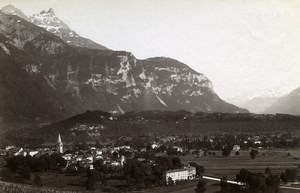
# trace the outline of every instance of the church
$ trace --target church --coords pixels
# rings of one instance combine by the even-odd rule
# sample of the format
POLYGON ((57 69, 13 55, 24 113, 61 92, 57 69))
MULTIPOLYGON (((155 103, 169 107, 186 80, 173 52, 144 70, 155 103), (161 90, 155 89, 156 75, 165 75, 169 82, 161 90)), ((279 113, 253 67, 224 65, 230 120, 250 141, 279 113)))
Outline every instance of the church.
POLYGON ((56 145, 57 151, 57 152, 62 154, 63 152, 63 145, 60 134, 59 132, 57 143, 56 145))

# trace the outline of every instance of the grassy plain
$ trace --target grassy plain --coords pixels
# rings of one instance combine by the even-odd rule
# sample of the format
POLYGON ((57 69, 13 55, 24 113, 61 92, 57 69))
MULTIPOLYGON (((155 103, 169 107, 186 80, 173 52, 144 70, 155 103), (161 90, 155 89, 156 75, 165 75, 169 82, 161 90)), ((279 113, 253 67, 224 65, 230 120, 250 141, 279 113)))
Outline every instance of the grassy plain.
MULTIPOLYGON (((223 177, 225 176, 229 179, 234 180, 236 175, 242 167, 252 172, 259 172, 264 173, 264 170, 269 166, 274 174, 279 174, 288 168, 297 168, 300 164, 300 149, 291 149, 287 150, 281 149, 275 149, 259 150, 259 153, 256 158, 252 160, 249 155, 249 151, 244 150, 240 152, 240 156, 233 156, 223 157, 220 151, 213 151, 217 154, 214 156, 210 155, 203 157, 198 157, 194 155, 182 156, 180 157, 182 162, 186 164, 189 162, 195 162, 201 165, 205 168, 205 175, 210 176, 219 177, 223 177), (290 154, 288 157, 288 153, 290 154)), ((161 187, 160 189, 150 190, 146 191, 146 193, 166 193, 164 192, 173 193, 193 193, 195 188, 197 184, 197 181, 171 187, 161 187)), ((213 193, 220 190, 219 183, 207 181, 207 189, 206 193, 213 193)), ((299 190, 281 190, 285 193, 299 193, 299 190)))

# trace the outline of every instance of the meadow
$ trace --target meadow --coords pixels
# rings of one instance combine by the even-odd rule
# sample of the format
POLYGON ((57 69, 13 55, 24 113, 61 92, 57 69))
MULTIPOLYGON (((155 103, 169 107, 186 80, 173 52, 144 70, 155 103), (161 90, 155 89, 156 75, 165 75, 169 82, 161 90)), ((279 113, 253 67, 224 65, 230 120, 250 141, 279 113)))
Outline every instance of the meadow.
MULTIPOLYGON (((210 176, 219 177, 223 177, 225 176, 229 179, 234 180, 236 175, 242 167, 252 172, 259 172, 263 173, 267 167, 270 167, 273 173, 279 175, 288 168, 297 168, 300 164, 300 149, 291 149, 287 150, 283 149, 267 149, 265 150, 260 150, 256 158, 252 160, 249 155, 249 151, 244 150, 240 151, 240 156, 233 156, 223 157, 220 151, 213 151, 217 154, 214 156, 210 155, 203 157, 198 157, 194 155, 181 156, 180 158, 183 163, 186 164, 190 162, 195 162, 204 167, 205 169, 205 175, 210 176)), ((166 193, 164 192, 173 193, 193 193, 195 188, 197 184, 197 181, 193 181, 185 184, 181 184, 170 187, 164 187, 158 188, 151 190, 147 190, 146 193, 166 193)), ((213 193, 220 190, 220 184, 215 182, 207 181, 207 189, 206 193, 213 193)), ((284 193, 299 193, 299 190, 289 190, 285 189, 281 191, 284 193)))

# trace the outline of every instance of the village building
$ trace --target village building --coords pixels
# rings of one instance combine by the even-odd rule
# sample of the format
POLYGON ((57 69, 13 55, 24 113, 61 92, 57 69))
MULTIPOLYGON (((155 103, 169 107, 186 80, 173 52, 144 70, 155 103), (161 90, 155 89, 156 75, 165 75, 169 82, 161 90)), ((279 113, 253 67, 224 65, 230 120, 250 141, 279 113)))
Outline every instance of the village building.
POLYGON ((168 186, 169 183, 171 179, 176 185, 177 180, 178 181, 183 181, 192 180, 196 178, 196 168, 194 167, 188 166, 181 169, 169 170, 164 173, 164 175, 163 179, 168 186))

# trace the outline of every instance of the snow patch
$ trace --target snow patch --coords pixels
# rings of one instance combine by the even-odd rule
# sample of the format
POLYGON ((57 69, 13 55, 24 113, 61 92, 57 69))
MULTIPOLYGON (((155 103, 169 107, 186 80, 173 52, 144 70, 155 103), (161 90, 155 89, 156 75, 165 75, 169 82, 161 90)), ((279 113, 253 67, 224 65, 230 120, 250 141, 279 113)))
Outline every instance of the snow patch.
POLYGON ((151 82, 155 79, 152 77, 148 77, 148 82, 146 82, 146 88, 151 88, 152 86, 151 82))
POLYGON ((131 98, 131 94, 127 94, 127 95, 122 96, 121 100, 129 100, 131 98))
POLYGON ((4 51, 7 55, 11 55, 10 52, 5 45, 1 42, 0 41, 0 46, 4 51))
POLYGON ((166 71, 170 72, 177 73, 179 72, 178 68, 170 67, 164 67, 166 68, 159 67, 155 67, 154 71, 155 70, 162 71, 166 71))
POLYGON ((133 91, 137 99, 138 97, 138 95, 142 93, 141 92, 139 89, 135 88, 134 87, 133 91))
POLYGON ((44 76, 44 77, 46 80, 48 84, 51 88, 55 89, 55 86, 51 80, 45 75, 44 76))
POLYGON ((40 66, 39 65, 31 64, 27 64, 24 68, 27 72, 32 73, 39 73, 40 71, 39 67, 40 69, 40 66))
POLYGON ((158 96, 156 95, 157 98, 160 102, 162 104, 167 107, 168 107, 164 101, 158 96))
POLYGON ((125 112, 118 104, 117 107, 120 113, 124 114, 125 112))
POLYGON ((130 64, 128 60, 128 56, 127 55, 125 56, 118 56, 120 59, 120 68, 117 73, 117 75, 121 75, 122 77, 122 81, 125 82, 126 82, 126 87, 136 86, 135 80, 134 79, 132 75, 129 78, 129 73, 131 69, 131 68, 130 64))
POLYGON ((147 79, 146 78, 146 74, 145 76, 144 69, 143 72, 138 76, 143 80, 147 79))
POLYGON ((180 76, 176 74, 173 74, 170 76, 171 80, 175 80, 178 84, 181 80, 181 77, 180 76))

